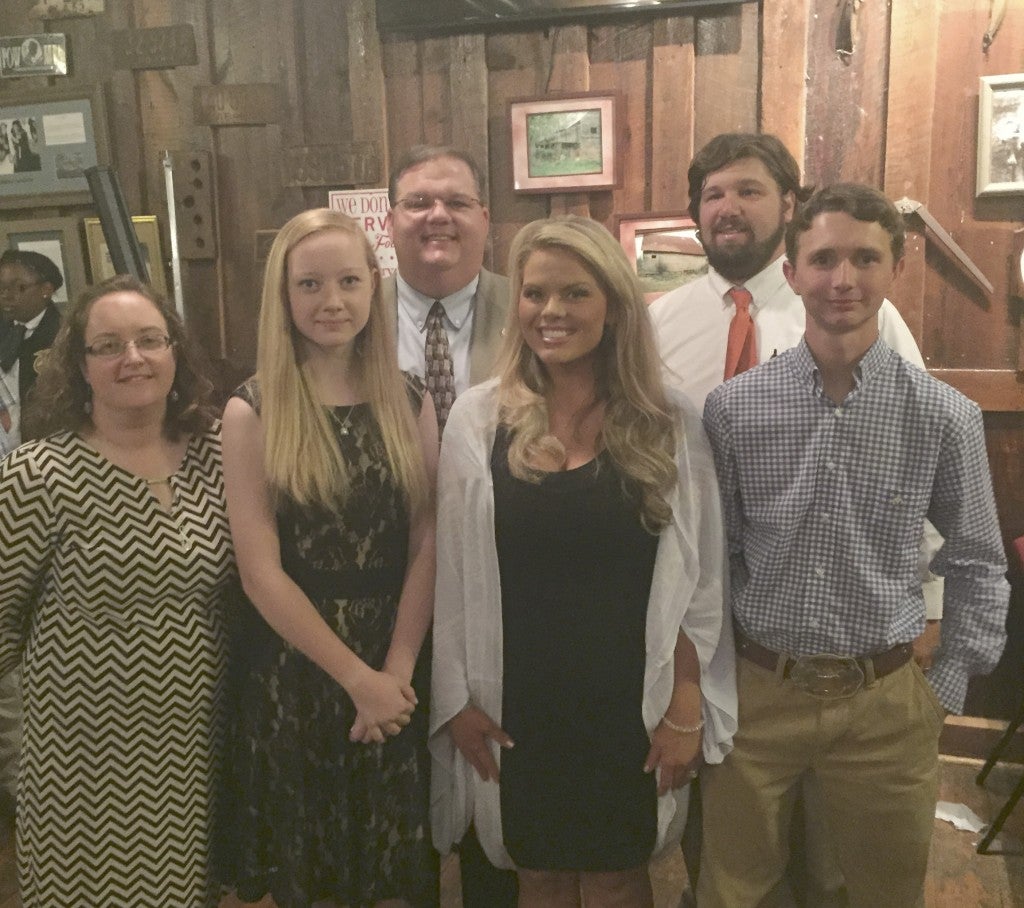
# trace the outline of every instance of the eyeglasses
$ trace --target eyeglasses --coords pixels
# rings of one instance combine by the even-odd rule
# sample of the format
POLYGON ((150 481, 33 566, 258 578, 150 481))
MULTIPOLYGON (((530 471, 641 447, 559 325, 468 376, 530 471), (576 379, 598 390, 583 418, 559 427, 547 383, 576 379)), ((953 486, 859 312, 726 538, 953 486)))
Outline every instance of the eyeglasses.
POLYGON ((126 352, 129 345, 133 345, 138 353, 156 353, 164 351, 173 345, 171 338, 165 335, 153 333, 154 334, 145 334, 131 340, 125 340, 113 337, 104 338, 91 345, 85 347, 85 353, 98 358, 112 359, 121 356, 126 352))
POLYGON ((22 294, 30 287, 39 285, 43 281, 33 281, 31 282, 21 282, 5 284, 0 284, 0 295, 10 293, 18 295, 22 294))
POLYGON ((423 194, 412 194, 397 201, 394 205, 409 213, 420 214, 431 211, 438 202, 452 215, 466 214, 478 207, 483 207, 480 199, 464 195, 456 195, 448 197, 434 196, 423 194))

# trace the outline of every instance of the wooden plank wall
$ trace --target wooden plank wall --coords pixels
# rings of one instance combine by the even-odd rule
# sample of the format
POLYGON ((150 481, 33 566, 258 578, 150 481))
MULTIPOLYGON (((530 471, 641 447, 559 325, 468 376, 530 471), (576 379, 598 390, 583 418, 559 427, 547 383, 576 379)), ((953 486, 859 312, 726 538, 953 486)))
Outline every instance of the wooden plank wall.
MULTIPOLYGON (((985 294, 965 278, 918 223, 908 240, 908 266, 893 298, 919 341, 930 369, 982 402, 1004 534, 1024 535, 1024 384, 1021 380, 1021 300, 1009 296, 1011 233, 1024 222, 1024 199, 976 200, 974 190, 978 76, 1024 71, 1024 6, 1010 2, 997 39, 986 53, 980 44, 991 10, 988 0, 899 0, 891 4, 777 0, 697 10, 698 15, 618 20, 614 23, 415 40, 377 34, 373 0, 109 0, 96 18, 32 19, 35 0, 5 0, 0 6, 0 34, 64 31, 72 48, 73 72, 67 79, 0 79, 0 101, 25 89, 101 85, 106 100, 113 157, 132 213, 157 214, 169 249, 161 157, 162 150, 209 153, 215 182, 215 256, 182 261, 188 323, 216 361, 225 387, 253 366, 262 262, 255 255, 255 231, 277 228, 298 210, 326 203, 329 186, 287 186, 281 168, 289 147, 372 143, 380 170, 372 185, 383 185, 389 164, 404 147, 420 142, 457 144, 470 150, 488 169, 492 230, 489 264, 502 271, 515 231, 535 218, 566 211, 590 215, 613 227, 616 214, 686 209, 686 168, 695 149, 722 130, 760 130, 778 133, 803 163, 808 182, 859 179, 923 202, 994 283, 995 293, 985 294), (519 195, 512 191, 508 103, 513 98, 583 90, 617 90, 623 99, 622 186, 611 192, 519 195), (109 40, 114 30, 184 24, 194 28, 199 63, 174 69, 134 72, 116 69, 117 48, 109 40), (198 86, 239 86, 253 83, 275 85, 285 102, 283 120, 262 125, 208 126, 196 122, 192 95, 198 86), (853 10, 850 47, 838 47, 846 9, 853 10)), ((93 215, 89 206, 0 211, 2 219, 93 215)))

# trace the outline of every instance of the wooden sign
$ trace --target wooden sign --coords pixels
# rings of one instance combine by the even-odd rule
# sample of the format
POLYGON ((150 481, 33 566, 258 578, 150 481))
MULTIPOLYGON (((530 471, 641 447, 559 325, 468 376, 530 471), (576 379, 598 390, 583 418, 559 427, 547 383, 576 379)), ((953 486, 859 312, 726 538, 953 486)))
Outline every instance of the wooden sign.
POLYGON ((280 86, 270 83, 197 86, 194 93, 194 111, 196 122, 203 125, 218 126, 263 125, 279 122, 283 117, 284 105, 280 86))
POLYGON ((110 36, 114 66, 118 69, 145 70, 164 69, 197 64, 198 58, 193 26, 189 24, 139 29, 114 30, 110 36))
POLYGON ((175 222, 177 226, 178 251, 180 259, 209 260, 216 258, 217 246, 214 230, 213 201, 214 191, 211 154, 206 151, 176 151, 171 153, 175 222))
POLYGON ((283 149, 282 166, 283 183, 287 186, 304 187, 373 184, 380 179, 380 156, 375 143, 355 143, 349 144, 297 146, 283 149))
POLYGON ((46 20, 51 19, 89 17, 102 14, 105 10, 105 0, 40 0, 29 12, 30 17, 46 20))

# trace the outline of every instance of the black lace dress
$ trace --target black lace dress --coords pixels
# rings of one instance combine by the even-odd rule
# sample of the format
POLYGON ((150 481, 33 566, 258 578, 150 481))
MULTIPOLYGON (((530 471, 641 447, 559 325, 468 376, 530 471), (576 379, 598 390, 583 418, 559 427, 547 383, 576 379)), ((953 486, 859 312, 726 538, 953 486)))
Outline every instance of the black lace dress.
MULTIPOLYGON (((437 904, 437 856, 430 843, 426 709, 417 709, 410 725, 382 744, 351 743, 347 736, 356 716, 353 701, 326 673, 271 631, 253 609, 239 642, 235 684, 239 702, 234 762, 237 805, 237 891, 243 899, 255 901, 270 891, 279 908, 303 908, 329 897, 353 908, 401 897, 415 906, 437 904)), ((385 456, 378 429, 366 403, 334 410, 338 441, 353 478, 348 498, 341 510, 304 509, 287 502, 278 511, 282 566, 306 593, 338 636, 372 668, 382 667, 390 642, 407 561, 409 516, 385 456)), ((259 409, 258 388, 250 381, 235 394, 259 409)), ((410 392, 418 409, 423 394, 421 385, 410 392)), ((427 691, 417 691, 421 703, 426 703, 427 691)))

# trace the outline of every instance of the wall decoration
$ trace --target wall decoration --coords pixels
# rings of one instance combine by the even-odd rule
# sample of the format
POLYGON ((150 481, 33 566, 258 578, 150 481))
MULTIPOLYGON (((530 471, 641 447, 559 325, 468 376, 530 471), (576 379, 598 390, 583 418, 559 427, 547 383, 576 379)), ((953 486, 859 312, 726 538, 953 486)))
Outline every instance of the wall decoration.
POLYGON ((46 256, 57 265, 64 277, 64 284, 53 296, 54 302, 63 305, 72 300, 85 289, 87 282, 78 221, 70 216, 28 220, 3 219, 0 223, 0 248, 39 252, 46 256))
POLYGON ((193 26, 189 23, 169 26, 116 30, 110 34, 111 45, 118 49, 113 62, 114 69, 148 70, 172 68, 198 64, 198 55, 193 26))
POLYGON ((704 274, 709 270, 706 255, 697 235, 696 223, 684 212, 625 214, 617 217, 617 229, 620 243, 636 269, 647 303, 651 302, 663 294, 704 274))
POLYGON ((976 192, 978 196, 1024 195, 1024 73, 981 77, 979 85, 979 109, 977 153, 977 183, 976 192))
MULTIPOLYGON (((159 229, 156 216, 132 216, 132 221, 140 246, 152 287, 166 298, 168 292, 165 269, 161 247, 159 229)), ((84 223, 92 282, 97 283, 108 278, 115 276, 115 271, 99 218, 87 218, 84 223)))
POLYGON ((29 13, 32 18, 49 19, 87 17, 99 15, 105 11, 105 0, 39 0, 29 13))
POLYGON ((397 271, 397 260, 393 242, 390 233, 384 224, 390 207, 387 187, 350 190, 336 190, 328 193, 328 207, 343 212, 358 222, 369 239, 375 253, 382 278, 386 277, 397 271))
POLYGON ((195 86, 193 94, 193 112, 197 124, 219 127, 225 126, 262 125, 279 122, 283 119, 286 105, 281 87, 274 83, 251 83, 195 86))
POLYGON ((19 208, 90 203, 92 198, 83 171, 95 165, 108 163, 105 118, 101 90, 95 89, 74 91, 39 90, 31 93, 4 95, 0 100, 0 208, 19 208))
POLYGON ((514 99, 510 104, 514 190, 524 193, 582 192, 609 189, 620 184, 615 153, 620 125, 616 114, 617 94, 605 92, 583 92, 571 95, 555 94, 537 98, 514 99))
POLYGON ((68 74, 66 38, 63 33, 44 34, 0 37, 0 77, 23 77, 36 75, 63 76, 68 74))

